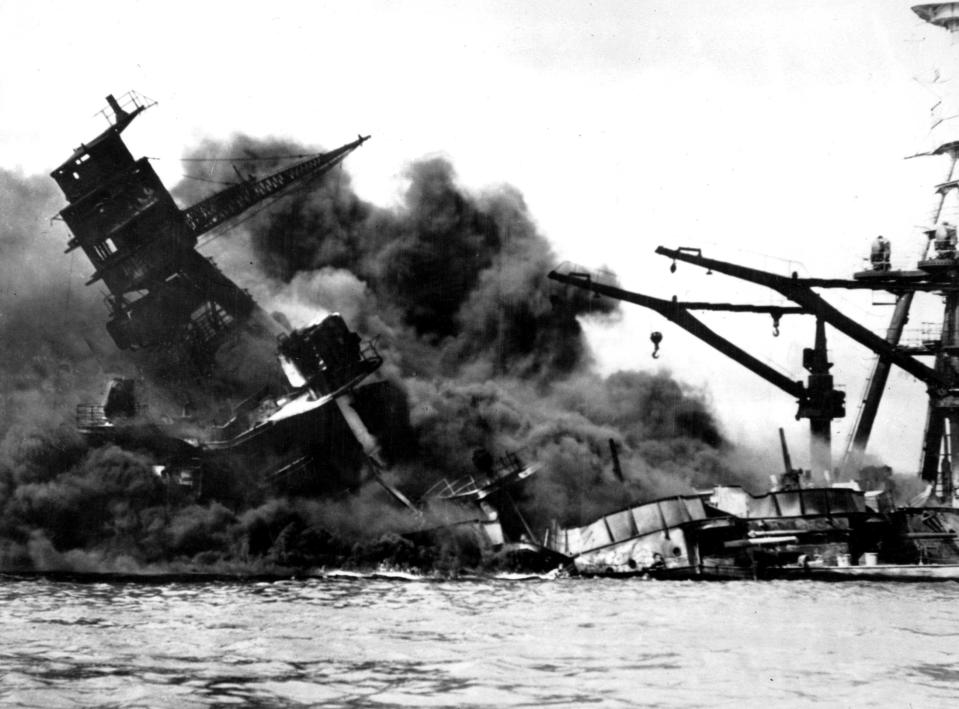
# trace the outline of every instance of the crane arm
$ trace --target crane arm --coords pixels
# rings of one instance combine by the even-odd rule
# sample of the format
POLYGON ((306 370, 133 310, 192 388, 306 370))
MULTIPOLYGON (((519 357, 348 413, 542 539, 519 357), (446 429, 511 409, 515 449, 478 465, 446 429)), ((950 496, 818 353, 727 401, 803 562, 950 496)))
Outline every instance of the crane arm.
MULTIPOLYGON (((613 286, 597 282, 586 273, 561 273, 555 270, 547 274, 549 278, 555 281, 651 309, 657 312, 764 379, 798 399, 801 404, 808 398, 803 382, 792 380, 760 360, 754 357, 708 327, 689 312, 684 304, 632 292, 613 286)), ((765 306, 742 306, 750 308, 755 308, 754 312, 770 312, 765 306)), ((708 304, 691 302, 691 306, 703 306, 708 304)), ((779 311, 792 309, 777 308, 779 311)))
POLYGON ((281 192, 298 181, 326 173, 345 158, 351 152, 368 140, 370 136, 359 136, 356 140, 331 151, 305 160, 260 180, 240 183, 215 194, 183 211, 183 215, 190 235, 195 238, 236 216, 257 203, 281 192))
POLYGON ((825 321, 854 340, 877 354, 880 358, 890 361, 929 386, 948 388, 948 381, 932 368, 901 351, 897 347, 839 311, 799 280, 701 256, 682 249, 675 250, 659 246, 655 252, 678 261, 684 261, 701 267, 773 289, 804 308, 808 312, 825 321))
POLYGON ((869 272, 869 277, 858 280, 815 278, 796 278, 793 282, 806 287, 831 288, 854 290, 888 291, 894 293, 910 293, 920 291, 930 292, 953 291, 957 289, 956 285, 945 278, 919 271, 897 271, 894 275, 889 276, 877 271, 875 276, 869 272))

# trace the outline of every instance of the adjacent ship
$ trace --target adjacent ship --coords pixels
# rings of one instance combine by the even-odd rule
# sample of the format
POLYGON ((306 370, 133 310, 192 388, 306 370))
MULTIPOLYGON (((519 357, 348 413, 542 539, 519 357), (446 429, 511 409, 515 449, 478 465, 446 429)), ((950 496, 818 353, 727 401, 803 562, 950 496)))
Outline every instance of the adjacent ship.
MULTIPOLYGON (((944 139, 924 154, 949 161, 948 179, 935 187, 936 205, 931 223, 924 231, 926 250, 913 267, 894 268, 887 239, 878 237, 870 252, 870 267, 849 279, 801 278, 796 272, 785 276, 703 256, 700 248, 659 246, 655 252, 672 260, 672 271, 680 261, 770 289, 791 302, 788 306, 667 300, 624 289, 608 275, 566 264, 549 273, 550 278, 565 286, 639 305, 659 314, 796 399, 798 419, 809 419, 811 468, 843 483, 813 485, 807 471, 793 470, 783 441, 785 470, 772 491, 757 497, 737 488, 717 488, 698 495, 669 498, 628 507, 582 527, 557 531, 551 538, 554 548, 570 555, 577 570, 586 574, 645 575, 661 578, 793 578, 926 580, 959 579, 959 496, 954 469, 959 447, 959 258, 956 227, 949 207, 959 215, 959 140, 944 139), (919 474, 926 485, 926 492, 898 507, 883 484, 890 471, 862 465, 891 367, 899 368, 927 386, 928 400, 919 474), (715 331, 694 315, 696 311, 768 313, 776 334, 782 316, 811 315, 817 320, 814 344, 803 351, 802 364, 809 374, 806 382, 792 380, 715 331), (845 416, 845 394, 834 386, 826 345, 827 325, 874 353, 875 361, 842 462, 834 470, 831 452, 831 421, 845 416), (885 291, 896 299, 886 336, 877 335, 826 301, 815 289, 838 289, 885 291), (941 296, 944 312, 937 331, 910 345, 901 341, 916 292, 941 296)), ((927 3, 912 8, 921 19, 955 34, 959 31, 959 4, 927 3)), ((664 336, 656 331, 651 336, 655 357, 664 336)))

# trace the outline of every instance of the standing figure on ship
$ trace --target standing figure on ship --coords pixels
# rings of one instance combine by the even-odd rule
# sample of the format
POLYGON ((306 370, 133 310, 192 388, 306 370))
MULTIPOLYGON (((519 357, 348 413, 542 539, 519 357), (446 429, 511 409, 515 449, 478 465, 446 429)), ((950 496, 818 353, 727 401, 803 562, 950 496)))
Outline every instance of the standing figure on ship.
POLYGON ((871 247, 870 260, 874 271, 890 271, 891 245, 882 235, 878 235, 871 247))
POLYGON ((936 258, 943 259, 955 259, 957 239, 956 227, 947 221, 943 221, 935 227, 934 234, 934 246, 936 254, 936 258))

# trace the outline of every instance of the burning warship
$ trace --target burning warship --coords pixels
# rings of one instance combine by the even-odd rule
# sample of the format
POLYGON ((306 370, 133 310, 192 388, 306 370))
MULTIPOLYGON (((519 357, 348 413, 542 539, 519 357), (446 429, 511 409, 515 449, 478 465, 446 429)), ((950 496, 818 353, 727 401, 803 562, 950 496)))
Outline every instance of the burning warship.
POLYGON ((375 477, 385 464, 375 415, 388 384, 368 381, 383 362, 373 345, 362 341, 336 313, 309 327, 290 331, 263 310, 195 248, 201 236, 297 183, 324 175, 368 139, 364 137, 259 180, 247 179, 186 209, 179 209, 146 158, 133 159, 120 135, 151 103, 131 93, 121 103, 109 95, 112 124, 93 140, 80 146, 52 175, 69 203, 59 214, 72 233, 67 250, 81 249, 96 269, 86 284, 101 282, 107 286, 107 330, 118 348, 128 351, 149 377, 139 380, 118 377, 110 381, 102 404, 82 404, 77 411, 77 428, 93 441, 136 442, 162 455, 164 476, 174 485, 191 488, 199 495, 229 496, 229 476, 217 475, 218 468, 241 465, 261 470, 261 479, 291 486, 350 489, 356 486, 363 466, 375 477))
MULTIPOLYGON (((271 316, 197 249, 200 237, 227 225, 253 207, 323 177, 370 137, 364 136, 331 151, 314 155, 261 179, 250 177, 181 210, 146 158, 134 159, 120 135, 153 102, 132 92, 119 99, 107 96, 107 130, 78 148, 52 175, 69 203, 59 214, 72 233, 66 252, 81 249, 95 269, 87 284, 104 283, 109 317, 106 328, 116 347, 129 353, 141 376, 110 378, 102 402, 78 405, 75 426, 92 446, 111 444, 149 452, 157 462, 154 470, 174 499, 239 504, 254 488, 286 495, 335 496, 356 491, 373 479, 402 507, 419 520, 425 506, 446 505, 445 517, 455 519, 442 529, 466 528, 484 549, 555 562, 561 557, 538 544, 506 490, 536 471, 512 453, 497 461, 483 451, 474 456, 477 472, 466 481, 437 485, 415 503, 385 477, 401 439, 409 435, 409 410, 403 391, 377 373, 384 361, 373 342, 362 340, 336 312, 305 327, 292 329, 282 316, 271 316)), ((423 523, 405 538, 417 544, 438 531, 423 523)))
MULTIPOLYGON (((623 289, 609 275, 565 264, 548 275, 557 283, 652 310, 798 400, 797 418, 809 419, 811 467, 825 472, 826 484, 813 484, 807 471, 793 469, 783 437, 784 470, 773 491, 756 497, 740 488, 719 487, 701 494, 657 500, 606 515, 590 525, 558 531, 553 538, 554 548, 570 556, 580 572, 592 574, 643 574, 663 578, 794 578, 923 580, 959 578, 959 497, 953 469, 959 444, 959 260, 956 226, 947 220, 946 202, 959 199, 959 181, 956 174, 959 142, 946 141, 924 155, 945 158, 950 163, 946 180, 935 187, 937 198, 931 226, 924 228, 924 250, 913 268, 892 268, 889 243, 880 235, 871 247, 869 268, 846 279, 785 276, 706 257, 698 247, 656 248, 656 253, 671 259, 671 272, 679 261, 773 290, 794 305, 782 306, 666 300, 623 289), (925 492, 904 506, 895 506, 887 488, 871 489, 889 473, 862 464, 890 371, 894 365, 927 386, 928 401, 919 475, 926 485, 925 492), (772 316, 775 334, 784 315, 812 315, 816 322, 814 346, 803 350, 802 365, 809 373, 808 382, 794 381, 711 329, 692 314, 696 311, 760 313, 772 316), (845 394, 835 388, 826 349, 826 324, 870 351, 876 358, 845 454, 834 471, 831 455, 831 421, 845 415, 845 394), (886 336, 880 337, 827 302, 815 289, 854 289, 891 293, 896 300, 886 336), (900 344, 916 292, 940 296, 944 310, 938 331, 914 344, 900 344)), ((959 10, 954 3, 926 3, 912 8, 920 18, 955 35, 959 30, 959 10)), ((656 357, 663 335, 656 331, 650 335, 656 357)))
MULTIPOLYGON (((949 178, 936 187, 939 207, 925 234, 926 251, 911 269, 892 268, 885 239, 876 243, 870 267, 848 279, 785 276, 706 257, 698 247, 657 248, 673 265, 689 264, 771 289, 791 302, 790 306, 667 300, 627 290, 610 277, 575 266, 559 267, 548 276, 565 289, 543 347, 536 348, 538 332, 515 337, 522 359, 508 361, 500 347, 488 364, 493 377, 518 364, 551 377, 582 361, 575 318, 588 311, 613 312, 609 303, 627 302, 651 309, 797 400, 797 418, 809 420, 811 470, 829 473, 822 484, 793 465, 781 430, 783 468, 770 492, 755 495, 732 483, 656 498, 624 478, 610 431, 626 423, 613 414, 585 422, 580 449, 595 460, 608 439, 617 483, 599 489, 599 473, 586 480, 582 455, 566 455, 567 409, 539 419, 518 417, 501 391, 483 391, 477 383, 434 397, 457 396, 461 407, 434 410, 431 416, 457 418, 442 425, 442 444, 460 453, 463 412, 489 405, 470 440, 531 441, 555 446, 535 508, 515 494, 540 468, 511 453, 498 459, 481 449, 473 455, 474 472, 403 490, 389 474, 411 424, 406 394, 381 373, 385 357, 335 313, 299 329, 268 313, 198 250, 201 237, 223 228, 251 208, 323 177, 369 138, 362 136, 328 153, 312 155, 263 179, 247 178, 186 208, 179 208, 145 158, 134 160, 120 134, 151 102, 132 94, 118 100, 108 96, 108 129, 76 150, 52 175, 69 203, 60 215, 72 233, 67 250, 81 249, 95 268, 89 282, 105 285, 109 336, 137 368, 138 376, 110 378, 102 403, 79 405, 75 425, 89 443, 146 451, 171 500, 215 501, 239 509, 252 489, 342 502, 376 480, 413 524, 401 536, 413 555, 444 533, 464 534, 477 541, 487 555, 507 555, 528 570, 564 567, 573 574, 673 578, 959 579, 959 512, 952 465, 959 440, 959 268, 956 228, 946 220, 945 202, 959 197, 959 142, 944 142, 928 154, 950 160, 949 178), (923 498, 898 506, 883 484, 888 472, 862 464, 885 385, 893 365, 926 384, 929 396, 920 476, 929 486, 923 498), (764 314, 777 330, 783 316, 815 317, 814 342, 801 353, 807 381, 792 380, 695 318, 694 311, 764 314), (850 443, 839 467, 832 467, 832 421, 846 415, 845 393, 835 386, 827 349, 827 326, 845 335, 877 356, 850 443), (885 338, 830 305, 817 291, 827 288, 890 292, 897 300, 885 338), (941 331, 917 344, 900 344, 915 293, 931 293, 945 300, 941 331), (500 438, 489 433, 495 420, 513 428, 500 438), (550 494, 577 499, 553 506, 550 494)), ((526 271, 549 268, 549 251, 521 245, 502 256, 529 261, 516 289, 493 282, 490 313, 475 319, 469 337, 507 342, 504 300, 521 328, 535 323, 526 271)), ((501 249, 512 240, 489 214, 467 210, 454 198, 448 209, 477 229, 460 246, 474 251, 477 232, 501 249)), ((922 19, 957 30, 959 15, 948 3, 915 7, 922 19)), ((566 391, 551 401, 538 397, 532 409, 573 403, 576 416, 596 404, 566 391)), ((679 415, 675 419, 707 446, 719 433, 679 415)), ((432 274, 443 267, 447 253, 427 256, 424 267, 432 274)), ((496 262, 491 258, 479 263, 464 260, 470 279, 496 262)), ((656 357, 664 335, 655 331, 650 335, 656 357)), ((456 311, 440 298, 446 325, 456 311)), ((416 318, 434 315, 417 300, 416 318)), ((440 327, 429 334, 447 338, 453 329, 440 327)))

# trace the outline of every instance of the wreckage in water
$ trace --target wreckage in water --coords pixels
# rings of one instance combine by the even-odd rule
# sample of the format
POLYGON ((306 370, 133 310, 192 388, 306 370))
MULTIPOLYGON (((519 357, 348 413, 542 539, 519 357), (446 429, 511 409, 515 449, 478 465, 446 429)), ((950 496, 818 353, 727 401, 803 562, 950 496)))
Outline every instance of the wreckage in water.
POLYGON ((725 545, 742 537, 744 524, 738 519, 706 504, 699 496, 677 496, 648 502, 602 516, 593 523, 578 528, 554 529, 548 539, 551 548, 571 558, 573 566, 579 574, 605 576, 647 574, 668 578, 692 578, 714 576, 727 576, 736 566, 735 555, 727 552, 725 545))

